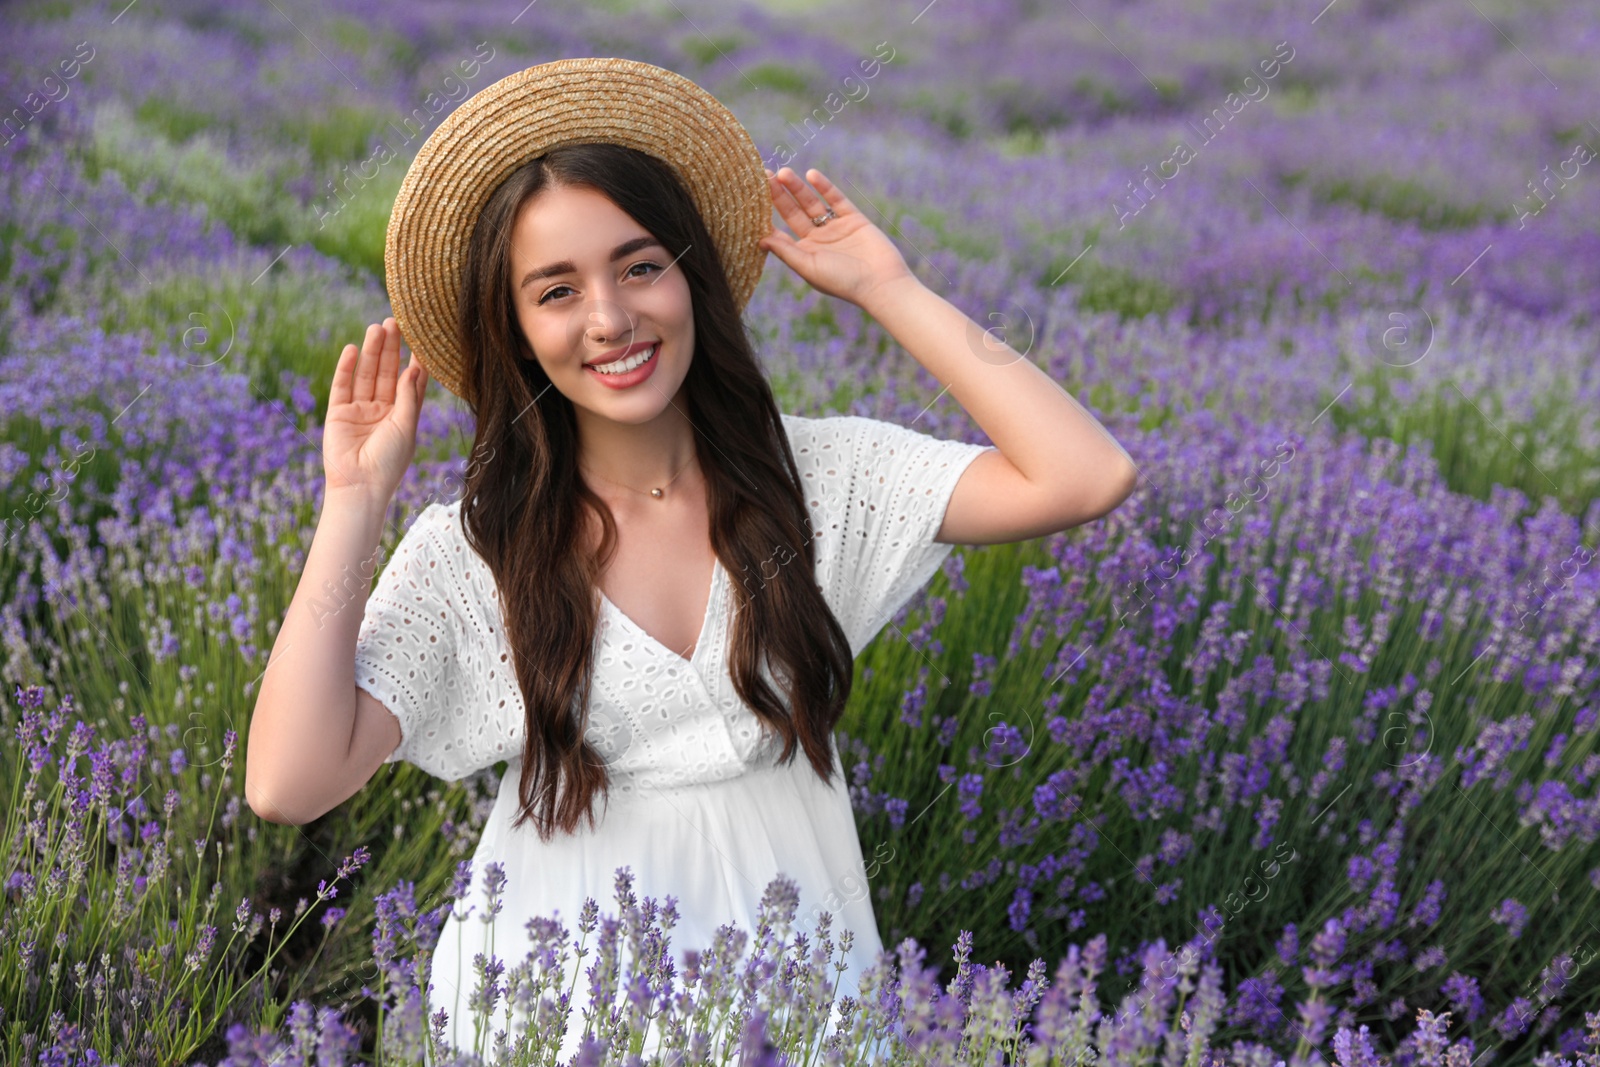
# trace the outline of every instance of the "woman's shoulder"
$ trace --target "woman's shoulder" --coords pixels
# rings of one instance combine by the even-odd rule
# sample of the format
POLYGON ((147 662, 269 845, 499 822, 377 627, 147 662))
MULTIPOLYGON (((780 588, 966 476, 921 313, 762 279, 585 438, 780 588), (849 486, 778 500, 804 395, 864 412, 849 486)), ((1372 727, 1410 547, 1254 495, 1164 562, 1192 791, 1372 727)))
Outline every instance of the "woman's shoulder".
POLYGON ((414 581, 424 577, 461 621, 464 633, 488 638, 497 624, 499 596, 492 570, 467 539, 462 526, 461 499, 447 502, 433 501, 416 513, 395 551, 393 561, 401 564, 414 581))
POLYGON ((843 457, 848 468, 873 468, 881 474, 893 469, 934 464, 942 466, 951 457, 965 457, 990 447, 953 439, 942 438, 889 421, 858 415, 800 416, 783 413, 782 421, 797 463, 814 465, 843 457))
POLYGON ((426 541, 438 549, 447 548, 453 538, 459 538, 460 524, 460 499, 447 503, 432 501, 415 514, 403 536, 404 540, 426 541))
POLYGON ((876 420, 854 415, 802 416, 781 412, 782 423, 797 461, 801 461, 802 454, 808 456, 846 447, 874 425, 883 425, 876 420))
POLYGON ((449 503, 431 502, 416 513, 402 535, 394 553, 396 559, 405 558, 411 567, 428 569, 442 584, 452 584, 461 577, 472 557, 461 529, 460 504, 458 500, 449 503))

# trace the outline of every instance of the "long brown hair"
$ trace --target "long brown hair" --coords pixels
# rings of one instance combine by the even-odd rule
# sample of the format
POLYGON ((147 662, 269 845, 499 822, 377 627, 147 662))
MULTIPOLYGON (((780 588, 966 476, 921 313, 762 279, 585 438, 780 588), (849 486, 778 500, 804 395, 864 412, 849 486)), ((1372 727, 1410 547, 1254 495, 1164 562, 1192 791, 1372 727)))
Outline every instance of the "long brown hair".
POLYGON ((740 698, 783 743, 780 761, 791 762, 798 744, 824 782, 833 784, 831 734, 851 690, 853 657, 846 636, 815 582, 813 536, 797 469, 776 404, 708 231, 691 197, 666 163, 626 146, 599 143, 558 147, 518 168, 495 190, 475 225, 466 254, 458 330, 472 359, 467 400, 477 420, 472 456, 490 455, 494 462, 469 464, 461 507, 462 534, 494 574, 504 625, 527 715, 516 827, 532 817, 542 840, 575 830, 585 814, 593 828, 595 793, 609 791, 605 761, 582 734, 587 723, 599 602, 596 582, 617 546, 616 525, 609 508, 577 475, 577 424, 572 402, 552 385, 522 334, 513 305, 511 234, 521 206, 552 185, 589 187, 607 197, 668 248, 689 284, 696 342, 682 392, 706 486, 711 545, 729 576, 757 574, 779 548, 795 560, 758 590, 735 581, 730 674, 740 698), (594 558, 585 549, 583 506, 597 516, 604 532, 594 558), (761 674, 762 658, 787 693, 780 697, 761 674))

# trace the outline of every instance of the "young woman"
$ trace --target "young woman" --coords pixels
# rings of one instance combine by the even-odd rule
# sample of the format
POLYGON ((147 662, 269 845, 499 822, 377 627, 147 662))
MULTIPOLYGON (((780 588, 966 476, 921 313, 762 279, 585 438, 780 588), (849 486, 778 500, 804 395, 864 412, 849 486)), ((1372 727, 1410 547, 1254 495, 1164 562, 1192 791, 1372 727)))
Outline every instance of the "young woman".
MULTIPOLYGON (((485 1028, 469 1008, 478 952, 515 967, 529 952, 528 919, 555 915, 573 936, 586 898, 611 911, 616 869, 631 868, 636 897, 675 898, 674 971, 730 922, 752 937, 763 892, 781 874, 799 891, 796 927, 809 935, 821 910, 854 938, 837 996, 851 995, 882 949, 833 729, 851 691, 852 661, 958 543, 998 543, 1046 535, 1105 515, 1130 494, 1137 472, 1120 445, 1060 387, 914 278, 892 242, 820 171, 767 170, 727 110, 684 78, 631 60, 567 60, 515 74, 468 101, 429 139, 408 173, 389 232, 390 291, 415 358, 400 372, 401 323, 389 318, 339 355, 324 438, 327 487, 316 538, 257 703, 247 756, 247 800, 262 817, 296 824, 323 814, 359 790, 383 763, 405 760, 449 781, 507 760, 502 786, 473 859, 474 890, 444 927, 434 953, 427 1011, 448 1013, 445 1038, 462 1050, 511 1023, 504 997, 485 1028), (769 250, 817 290, 865 309, 953 394, 996 445, 941 440, 867 417, 804 418, 779 412, 741 317, 769 250), (314 610, 322 583, 375 556, 385 512, 414 453, 416 424, 430 370, 472 406, 477 432, 461 498, 424 508, 383 570, 360 618, 314 610), (492 863, 505 879, 492 929, 482 919, 492 863), (774 206, 794 236, 770 225, 774 206)), ((576 1052, 590 998, 587 974, 568 974, 574 1003, 560 1059, 576 1052)))

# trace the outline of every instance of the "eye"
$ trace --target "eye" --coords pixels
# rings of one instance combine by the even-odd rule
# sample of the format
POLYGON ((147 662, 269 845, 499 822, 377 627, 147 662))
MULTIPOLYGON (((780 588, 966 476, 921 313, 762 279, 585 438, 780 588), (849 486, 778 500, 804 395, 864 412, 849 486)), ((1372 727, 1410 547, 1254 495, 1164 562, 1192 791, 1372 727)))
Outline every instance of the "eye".
MULTIPOLYGON (((629 268, 629 276, 642 277, 647 275, 632 275, 633 271, 641 267, 648 267, 653 268, 652 272, 658 272, 664 269, 652 261, 640 261, 629 268)), ((563 285, 558 285, 550 290, 535 303, 540 307, 552 299, 556 299, 555 294, 570 287, 563 285)))

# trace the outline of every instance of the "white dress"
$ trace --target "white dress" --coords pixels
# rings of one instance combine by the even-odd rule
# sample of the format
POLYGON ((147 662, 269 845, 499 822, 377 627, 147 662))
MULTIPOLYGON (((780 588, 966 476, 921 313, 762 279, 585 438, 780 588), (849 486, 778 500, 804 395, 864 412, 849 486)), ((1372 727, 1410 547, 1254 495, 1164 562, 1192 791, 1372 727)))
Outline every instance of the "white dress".
MULTIPOLYGON (((502 628, 498 597, 489 567, 462 538, 458 502, 428 506, 408 529, 367 600, 356 651, 355 681, 396 716, 404 737, 386 762, 405 760, 448 782, 509 760, 472 861, 473 888, 441 930, 433 960, 427 1012, 448 1011, 447 1041, 466 1052, 475 1044, 467 1001, 476 983, 473 954, 489 953, 485 864, 503 863, 502 911, 494 919, 493 953, 511 970, 527 956, 525 922, 536 916, 555 917, 576 943, 579 908, 592 896, 602 916, 615 914, 615 870, 630 867, 636 899, 676 897, 679 918, 669 935, 680 990, 686 949, 706 950, 721 925, 734 923, 749 936, 739 971, 753 946, 759 902, 770 880, 781 871, 799 885, 799 905, 792 930, 813 937, 814 917, 823 908, 833 914, 834 959, 843 929, 855 934, 836 996, 857 995, 859 976, 876 962, 881 946, 842 763, 834 744, 835 783, 825 786, 800 750, 787 767, 772 758, 782 748, 736 694, 727 666, 733 580, 716 561, 703 629, 688 661, 660 645, 601 594, 592 702, 585 735, 607 760, 611 796, 595 798, 595 826, 542 843, 530 822, 513 829, 524 734, 524 707, 502 628)), ((816 579, 856 656, 944 561, 953 546, 934 541, 958 478, 985 446, 936 438, 882 421, 854 416, 808 418, 784 414, 782 419, 800 475, 816 541, 816 579)), ((561 1063, 574 1055, 584 1026, 588 978, 579 970, 561 1063)), ((509 1025, 503 995, 483 1046, 488 1054, 495 1030, 522 1031, 509 1025)), ((594 960, 598 929, 588 937, 584 971, 594 960)), ((619 965, 626 978, 629 959, 625 936, 619 965)))

